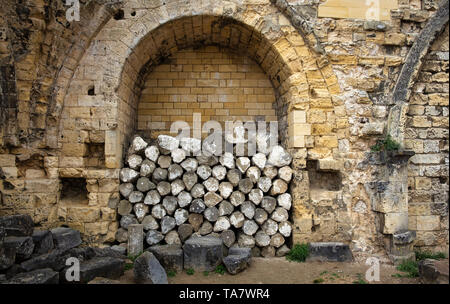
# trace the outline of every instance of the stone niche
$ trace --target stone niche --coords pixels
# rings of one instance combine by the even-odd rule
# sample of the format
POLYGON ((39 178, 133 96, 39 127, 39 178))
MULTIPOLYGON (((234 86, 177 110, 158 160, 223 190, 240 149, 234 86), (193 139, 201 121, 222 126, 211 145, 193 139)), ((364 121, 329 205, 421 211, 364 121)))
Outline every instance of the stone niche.
POLYGON ((85 178, 61 178, 61 184, 60 203, 67 205, 88 205, 88 194, 86 180, 85 178))

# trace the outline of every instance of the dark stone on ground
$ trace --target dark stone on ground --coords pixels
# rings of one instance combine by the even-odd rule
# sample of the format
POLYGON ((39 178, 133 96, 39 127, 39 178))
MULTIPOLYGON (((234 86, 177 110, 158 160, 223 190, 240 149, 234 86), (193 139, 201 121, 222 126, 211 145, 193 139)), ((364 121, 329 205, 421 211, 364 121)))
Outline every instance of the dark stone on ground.
POLYGON ((152 252, 166 271, 171 271, 169 270, 175 271, 178 273, 182 272, 183 268, 183 251, 180 246, 182 245, 174 244, 172 245, 158 245, 148 248, 148 251, 152 252))
POLYGON ((65 265, 65 260, 61 257, 64 251, 58 250, 54 250, 50 252, 45 254, 44 254, 31 257, 30 259, 23 262, 20 265, 26 272, 38 269, 46 268, 50 268, 57 271, 61 270, 65 265))
POLYGON ((34 244, 34 249, 33 253, 38 254, 42 254, 50 252, 54 247, 53 238, 52 233, 48 230, 45 230, 41 231, 34 231, 32 235, 32 237, 34 244))
POLYGON ((0 247, 0 271, 6 270, 7 269, 12 266, 15 262, 15 258, 16 254, 15 248, 10 248, 0 247))
POLYGON ((135 260, 134 267, 134 278, 137 283, 158 284, 168 284, 167 276, 165 271, 156 257, 150 251, 145 251, 135 260))
POLYGON ((23 268, 19 265, 21 264, 14 264, 6 270, 5 274, 7 279, 10 279, 20 273, 21 273, 25 272, 23 268))
POLYGON ((228 256, 224 258, 223 257, 223 262, 227 270, 230 274, 236 274, 246 269, 249 265, 252 256, 251 249, 249 248, 240 248, 234 247, 229 249, 228 256))
POLYGON ((76 247, 82 243, 79 231, 69 228, 64 227, 60 227, 51 230, 53 237, 55 248, 62 250, 70 249, 76 247))
POLYGON ((184 256, 184 268, 187 269, 193 268, 196 271, 213 271, 217 266, 221 264, 223 256, 223 243, 221 239, 217 237, 207 236, 202 237, 192 237, 187 240, 183 246, 184 256))
POLYGON ((66 272, 69 271, 71 266, 67 267, 60 272, 60 281, 67 283, 87 283, 91 281, 97 277, 102 277, 110 279, 118 279, 123 275, 125 262, 123 259, 111 257, 95 257, 85 261, 80 262, 80 281, 78 282, 76 281, 68 282, 66 278, 66 272))
POLYGON ((29 271, 37 269, 46 268, 50 268, 56 271, 61 271, 66 265, 66 260, 70 257, 74 257, 82 261, 90 259, 95 257, 95 251, 90 247, 84 247, 80 248, 73 248, 69 250, 61 250, 55 249, 48 253, 34 256, 28 260, 25 261, 20 264, 25 271, 29 271))
POLYGON ((449 260, 439 260, 425 259, 418 262, 419 275, 421 282, 427 284, 449 284, 449 260))
POLYGON ((14 248, 16 255, 16 262, 20 262, 25 260, 32 256, 32 252, 33 254, 34 245, 32 237, 28 236, 22 237, 13 236, 9 236, 4 239, 3 246, 6 248, 14 248))
POLYGON ((4 228, 6 236, 31 236, 33 232, 34 228, 34 224, 31 216, 27 215, 14 215, 10 216, 6 216, 0 217, 0 227, 4 228))
POLYGON ((343 243, 335 242, 319 242, 315 243, 310 243, 309 248, 310 248, 309 252, 309 256, 306 261, 317 261, 340 262, 344 262, 353 261, 353 256, 349 246, 343 243))
MULTIPOLYGON (((96 257, 111 257, 123 259, 127 259, 127 256, 121 252, 112 248, 113 247, 107 247, 103 248, 92 248, 96 257)), ((116 247, 120 247, 122 246, 118 246, 116 247)))
POLYGON ((58 272, 54 271, 51 269, 46 268, 44 269, 40 269, 29 272, 21 273, 15 276, 8 281, 4 282, 6 284, 59 284, 59 276, 58 272))
POLYGON ((0 227, 0 247, 2 247, 2 245, 3 241, 6 236, 6 232, 4 228, 2 227, 0 227))

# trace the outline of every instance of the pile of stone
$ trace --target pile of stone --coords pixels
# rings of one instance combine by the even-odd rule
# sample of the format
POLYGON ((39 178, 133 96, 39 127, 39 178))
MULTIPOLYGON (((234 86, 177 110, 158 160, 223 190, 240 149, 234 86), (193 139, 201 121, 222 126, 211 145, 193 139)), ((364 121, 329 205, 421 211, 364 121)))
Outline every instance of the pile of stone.
POLYGON ((229 273, 234 275, 245 270, 250 265, 251 259, 251 248, 229 247, 228 254, 224 257, 224 248, 222 238, 211 236, 197 236, 193 235, 185 242, 183 246, 179 244, 163 245, 155 245, 150 247, 141 254, 135 261, 133 268, 135 283, 168 284, 167 272, 171 271, 178 273, 188 269, 198 272, 210 272, 215 270, 219 265, 223 264, 229 273))
POLYGON ((121 199, 117 206, 117 210, 120 217, 120 227, 115 238, 125 247, 128 240, 128 227, 133 224, 142 224, 145 231, 145 239, 148 246, 168 244, 183 244, 192 235, 204 236, 209 235, 221 237, 226 247, 242 247, 253 248, 253 256, 282 256, 287 252, 286 239, 291 236, 292 228, 289 218, 292 200, 288 190, 293 174, 291 167, 292 157, 282 146, 275 146, 270 149, 258 148, 258 153, 248 157, 235 157, 233 153, 227 152, 218 157, 213 145, 191 138, 178 139, 167 135, 160 135, 154 143, 149 143, 139 136, 133 137, 125 162, 125 167, 120 170, 120 189, 121 199))
POLYGON ((82 241, 80 237, 80 232, 66 227, 60 227, 50 230, 35 230, 33 221, 29 215, 13 215, 0 217, 0 284, 47 284, 70 283, 86 283, 97 277, 116 279, 123 275, 126 256, 111 248, 103 248, 81 247, 82 241), (74 265, 74 258, 79 262, 79 278, 74 277, 75 281, 66 276, 67 272, 72 273, 70 266, 74 265))

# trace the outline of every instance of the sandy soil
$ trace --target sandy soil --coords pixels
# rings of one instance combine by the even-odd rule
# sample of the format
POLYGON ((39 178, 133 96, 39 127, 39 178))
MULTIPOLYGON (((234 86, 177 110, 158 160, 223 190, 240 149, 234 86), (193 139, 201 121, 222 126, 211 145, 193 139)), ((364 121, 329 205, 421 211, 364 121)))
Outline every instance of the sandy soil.
MULTIPOLYGON (((189 276, 185 271, 182 273, 178 273, 173 277, 169 277, 169 284, 313 284, 315 280, 319 284, 352 284, 360 278, 364 280, 366 271, 370 267, 362 263, 341 263, 319 262, 298 263, 288 261, 284 258, 253 258, 250 267, 246 270, 236 275, 231 275, 227 273, 222 275, 212 272, 207 274, 201 273, 195 273, 189 276)), ((404 278, 392 277, 393 274, 401 273, 394 266, 382 264, 380 270, 380 282, 372 282, 369 284, 415 284, 419 283, 418 278, 404 278)), ((133 271, 129 269, 119 281, 124 284, 133 284, 133 271)))

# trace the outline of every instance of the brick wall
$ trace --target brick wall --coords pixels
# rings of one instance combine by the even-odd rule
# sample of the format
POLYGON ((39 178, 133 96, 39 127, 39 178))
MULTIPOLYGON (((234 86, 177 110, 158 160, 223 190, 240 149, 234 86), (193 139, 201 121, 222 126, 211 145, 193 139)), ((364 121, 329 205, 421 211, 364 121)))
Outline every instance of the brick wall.
POLYGON ((162 64, 156 66, 146 79, 139 103, 138 110, 138 130, 148 134, 153 138, 162 133, 169 132, 172 123, 179 120, 188 122, 192 128, 193 113, 200 113, 202 118, 202 124, 210 120, 219 121, 224 128, 224 121, 277 121, 277 116, 274 108, 275 92, 267 76, 255 62, 246 57, 215 46, 209 46, 198 49, 186 49, 179 52, 162 64))
POLYGON ((449 95, 448 53, 449 49, 448 26, 446 30, 433 45, 423 64, 418 80, 413 89, 413 95, 410 101, 409 114, 407 124, 405 144, 407 148, 414 150, 416 154, 410 161, 409 170, 409 225, 411 230, 417 231, 417 240, 415 245, 421 247, 432 247, 436 250, 448 251, 448 194, 449 186, 448 169, 449 133, 448 129, 449 123, 448 115, 449 95))

